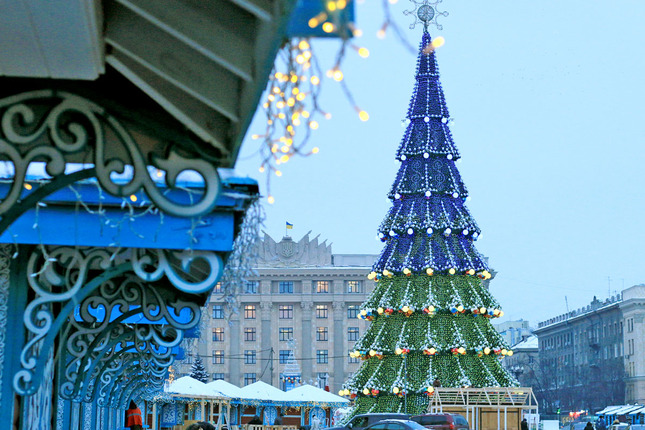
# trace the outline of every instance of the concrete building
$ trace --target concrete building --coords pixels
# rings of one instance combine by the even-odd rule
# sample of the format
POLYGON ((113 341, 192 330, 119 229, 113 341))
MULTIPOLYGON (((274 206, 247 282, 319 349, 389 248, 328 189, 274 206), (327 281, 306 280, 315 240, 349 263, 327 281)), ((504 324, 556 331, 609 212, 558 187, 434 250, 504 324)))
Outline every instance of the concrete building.
POLYGON ((638 285, 622 291, 622 299, 620 306, 624 322, 624 350, 626 376, 625 381, 625 399, 627 403, 632 403, 645 404, 645 285, 638 285))
MULTIPOLYGON (((357 318, 360 306, 375 285, 366 278, 378 255, 356 255, 334 254, 326 241, 319 242, 318 237, 310 239, 309 232, 297 242, 287 235, 277 242, 266 233, 259 245, 259 258, 255 276, 247 279, 245 290, 239 297, 239 314, 231 314, 228 307, 221 302, 216 291, 211 295, 208 324, 197 349, 213 379, 223 379, 239 386, 261 380, 283 389, 292 383, 298 367, 301 373, 300 380, 337 392, 350 374, 358 369, 360 361, 347 355, 366 328, 368 322, 357 318), (297 365, 294 370, 293 357, 297 365)), ((191 358, 190 354, 177 368, 180 374, 189 374, 191 358)))
POLYGON ((643 322, 645 315, 645 285, 638 285, 625 290, 620 294, 601 301, 595 297, 588 306, 540 323, 534 333, 539 338, 539 373, 543 375, 539 384, 534 387, 542 408, 548 413, 558 408, 565 411, 585 409, 598 410, 608 405, 641 402, 645 401, 645 329, 643 322))
POLYGON ((542 380, 542 376, 539 369, 539 351, 538 338, 533 334, 516 344, 512 344, 513 355, 504 359, 503 364, 516 378, 522 387, 532 387, 537 388, 540 384, 542 380))
POLYGON ((506 321, 499 324, 493 324, 494 328, 498 331, 508 345, 513 346, 529 338, 532 334, 532 330, 529 326, 529 321, 522 320, 506 321))

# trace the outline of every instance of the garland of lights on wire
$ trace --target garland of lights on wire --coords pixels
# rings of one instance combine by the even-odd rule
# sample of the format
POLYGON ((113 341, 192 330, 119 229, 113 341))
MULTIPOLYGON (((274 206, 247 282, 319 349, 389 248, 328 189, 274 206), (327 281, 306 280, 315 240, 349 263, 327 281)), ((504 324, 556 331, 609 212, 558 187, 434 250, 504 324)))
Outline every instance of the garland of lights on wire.
POLYGON ((448 387, 498 387, 517 386, 517 381, 502 366, 499 360, 514 354, 491 324, 491 319, 503 316, 502 310, 485 285, 492 277, 485 258, 476 250, 474 244, 481 232, 465 205, 468 195, 455 163, 460 157, 449 130, 450 118, 439 79, 435 49, 443 44, 443 38, 431 39, 427 31, 428 24, 445 14, 436 10, 437 1, 414 1, 415 24, 422 21, 424 29, 418 55, 415 86, 405 122, 406 130, 395 157, 401 164, 388 196, 393 203, 377 234, 386 245, 368 277, 376 282, 375 288, 363 305, 358 317, 372 322, 349 355, 362 360, 362 365, 344 385, 338 394, 355 399, 356 405, 353 414, 375 412, 392 412, 421 413, 425 411, 437 385, 448 387))

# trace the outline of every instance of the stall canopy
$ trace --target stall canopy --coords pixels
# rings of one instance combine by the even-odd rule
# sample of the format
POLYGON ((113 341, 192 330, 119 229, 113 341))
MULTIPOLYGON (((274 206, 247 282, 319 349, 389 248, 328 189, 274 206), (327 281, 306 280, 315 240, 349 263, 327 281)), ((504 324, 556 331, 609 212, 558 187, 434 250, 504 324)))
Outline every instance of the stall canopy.
POLYGON ((241 397, 242 401, 246 399, 251 400, 270 401, 273 403, 277 403, 286 400, 286 394, 285 392, 262 381, 258 381, 240 389, 241 397))
POLYGON ((216 380, 206 384, 205 385, 207 392, 211 393, 214 395, 218 395, 231 398, 240 398, 242 395, 241 389, 238 387, 230 383, 220 379, 221 380, 216 380))
POLYGON ((345 406, 349 404, 349 400, 313 386, 305 384, 289 391, 285 393, 285 401, 292 403, 302 403, 304 404, 308 403, 321 406, 340 407, 345 406))
POLYGON ((206 384, 189 376, 185 376, 174 380, 168 387, 166 391, 171 394, 177 394, 188 397, 196 397, 215 396, 215 394, 211 394, 207 388, 206 384))

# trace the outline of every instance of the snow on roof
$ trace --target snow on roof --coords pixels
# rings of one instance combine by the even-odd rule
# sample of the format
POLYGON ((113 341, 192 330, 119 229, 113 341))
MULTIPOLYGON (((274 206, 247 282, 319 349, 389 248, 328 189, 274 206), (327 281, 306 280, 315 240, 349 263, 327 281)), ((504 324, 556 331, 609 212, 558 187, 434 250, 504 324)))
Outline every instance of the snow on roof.
POLYGON ((313 386, 305 384, 289 391, 285 393, 285 400, 292 402, 308 402, 331 403, 337 403, 348 404, 349 400, 313 386))
POLYGON ((612 410, 608 412, 605 412, 605 414, 616 415, 622 415, 627 414, 637 409, 641 409, 642 405, 624 405, 615 410, 612 410))
POLYGON ((603 409, 602 410, 595 413, 596 415, 601 414, 608 414, 612 412, 613 410, 617 410, 623 407, 622 405, 610 405, 612 406, 608 406, 603 409))
POLYGON ((205 384, 207 391, 212 393, 213 395, 234 398, 238 398, 242 396, 241 392, 241 388, 234 385, 221 379, 219 379, 206 384, 205 384))
POLYGON ((240 397, 244 399, 274 401, 285 401, 285 392, 262 381, 258 381, 240 389, 240 397))
POLYGON ((640 406, 639 408, 630 412, 629 411, 629 415, 634 415, 642 413, 645 413, 645 406, 635 405, 636 406, 640 406))
POLYGON ((173 393, 185 395, 190 396, 212 396, 212 394, 209 394, 206 388, 206 384, 189 376, 184 376, 173 381, 169 386, 167 390, 168 393, 173 393))
POLYGON ((531 335, 526 339, 516 344, 511 348, 515 351, 516 351, 520 349, 536 349, 539 347, 538 340, 537 336, 533 335, 531 335))

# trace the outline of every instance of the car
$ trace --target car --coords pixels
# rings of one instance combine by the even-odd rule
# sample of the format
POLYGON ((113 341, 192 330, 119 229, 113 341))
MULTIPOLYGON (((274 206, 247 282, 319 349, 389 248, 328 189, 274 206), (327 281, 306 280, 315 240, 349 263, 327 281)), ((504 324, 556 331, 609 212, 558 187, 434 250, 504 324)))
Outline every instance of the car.
POLYGON ((362 430, 373 424, 386 419, 398 419, 407 420, 410 416, 409 414, 397 413, 368 413, 366 414, 359 414, 354 417, 346 424, 344 426, 332 427, 326 430, 362 430))
POLYGON ((573 422, 575 423, 571 423, 569 427, 570 430, 583 430, 586 428, 587 424, 587 422, 573 422))
POLYGON ((370 426, 365 430, 425 430, 427 429, 415 421, 410 420, 406 419, 387 419, 378 422, 370 426))
POLYGON ((470 428, 467 420, 462 416, 458 414, 444 413, 436 413, 434 414, 425 414, 413 416, 410 419, 418 423, 427 429, 442 430, 451 430, 464 429, 469 430, 470 428))

